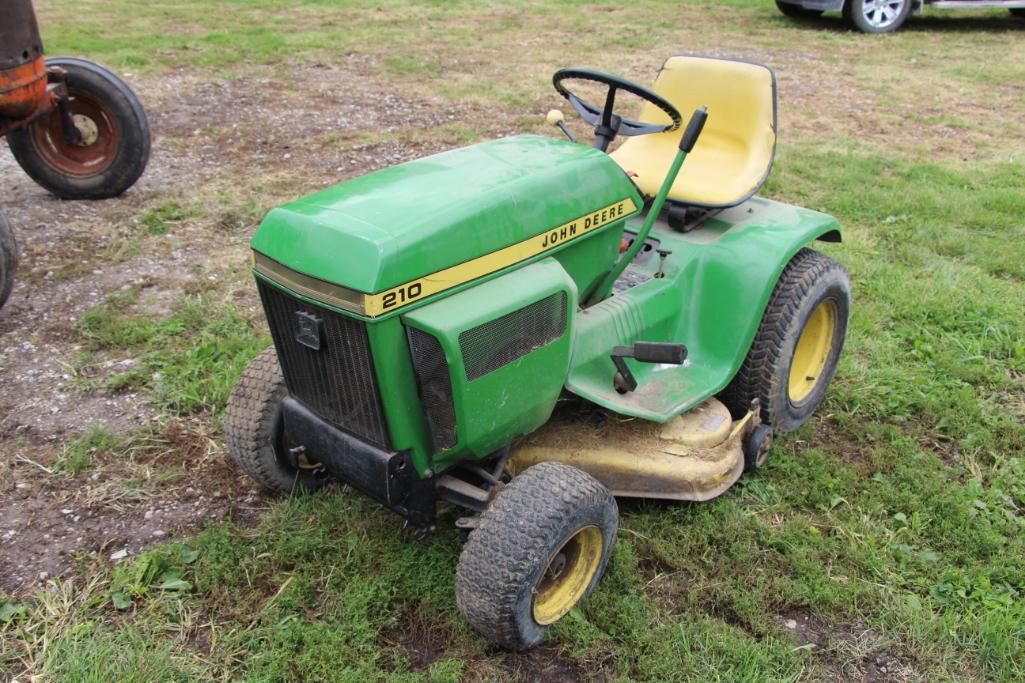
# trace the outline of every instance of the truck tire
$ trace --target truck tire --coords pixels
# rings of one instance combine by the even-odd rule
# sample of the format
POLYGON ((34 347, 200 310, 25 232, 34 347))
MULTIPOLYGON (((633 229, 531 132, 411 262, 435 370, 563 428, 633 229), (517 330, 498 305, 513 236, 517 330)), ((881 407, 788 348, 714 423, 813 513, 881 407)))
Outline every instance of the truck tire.
POLYGON ((283 420, 280 410, 281 402, 288 394, 275 351, 272 346, 257 355, 242 373, 228 400, 224 420, 224 430, 228 449, 240 468, 259 484, 277 493, 288 494, 295 491, 312 491, 322 487, 324 480, 316 464, 304 460, 305 466, 295 467, 290 463, 283 439, 283 420))
POLYGON ((58 197, 66 199, 99 199, 119 195, 135 183, 145 169, 150 153, 151 135, 146 114, 138 98, 125 82, 106 68, 84 59, 62 57, 45 60, 48 67, 58 66, 65 70, 72 113, 86 144, 76 145, 67 142, 62 133, 60 113, 56 110, 27 126, 8 134, 8 142, 16 161, 33 180, 58 197))
POLYGON ((618 525, 618 510, 614 497, 599 481, 582 471, 561 463, 543 462, 526 469, 500 491, 469 536, 458 565, 455 584, 457 604, 462 614, 478 632, 503 647, 522 651, 540 643, 548 627, 567 613, 573 606, 590 595, 600 581, 612 551, 618 525))
POLYGON ((845 339, 851 303, 850 283, 847 271, 837 262, 822 254, 806 248, 799 251, 785 267, 772 293, 751 347, 737 374, 719 397, 736 417, 743 415, 756 397, 760 401, 761 420, 777 433, 791 432, 806 423, 821 403, 834 374, 845 339))
POLYGON ((845 22, 849 28, 865 33, 874 34, 892 32, 901 26, 910 14, 912 7, 912 0, 846 0, 842 12, 845 22))
POLYGON ((0 307, 2 307, 8 298, 13 288, 15 273, 18 262, 18 249, 13 229, 2 212, 0 212, 0 307))
POLYGON ((811 9, 803 7, 798 4, 776 0, 776 5, 779 11, 784 15, 788 17, 800 19, 810 19, 819 17, 823 14, 822 10, 811 9))

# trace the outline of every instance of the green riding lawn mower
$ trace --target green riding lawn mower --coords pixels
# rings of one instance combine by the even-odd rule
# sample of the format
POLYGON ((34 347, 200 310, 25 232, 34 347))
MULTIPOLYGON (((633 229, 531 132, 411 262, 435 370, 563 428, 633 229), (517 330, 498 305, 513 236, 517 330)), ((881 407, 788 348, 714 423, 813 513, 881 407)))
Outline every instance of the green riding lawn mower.
POLYGON ((524 135, 485 142, 370 173, 270 211, 252 240, 254 273, 274 343, 245 369, 229 401, 225 419, 226 440, 239 465, 256 481, 276 491, 313 490, 335 477, 429 532, 446 505, 468 510, 455 524, 468 535, 455 578, 457 605, 476 630, 502 646, 522 650, 538 643, 546 630, 595 589, 608 563, 618 526, 617 496, 699 501, 719 495, 768 457, 773 436, 803 425, 823 400, 845 339, 851 290, 845 268, 807 246, 815 240, 839 242, 838 224, 830 216, 755 196, 772 166, 777 133, 775 75, 761 64, 675 55, 664 64, 652 89, 602 72, 567 68, 554 74, 554 87, 594 129, 594 146, 577 145, 558 110, 548 116, 571 140, 524 135), (644 101, 637 121, 617 114, 617 103, 627 93, 644 101), (606 89, 601 107, 577 96, 584 81, 606 89), (680 112, 695 110, 685 130, 680 112))

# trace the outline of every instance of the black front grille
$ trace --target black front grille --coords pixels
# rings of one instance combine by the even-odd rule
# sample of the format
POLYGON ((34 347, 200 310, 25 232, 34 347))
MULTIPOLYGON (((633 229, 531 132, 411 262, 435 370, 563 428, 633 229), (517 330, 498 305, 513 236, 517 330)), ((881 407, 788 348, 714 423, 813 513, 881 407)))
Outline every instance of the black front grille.
POLYGON ((258 287, 289 393, 328 422, 380 448, 390 448, 365 322, 308 304, 259 279, 258 287))
POLYGON ((438 340, 432 335, 412 327, 407 327, 407 335, 421 399, 432 441, 433 451, 436 454, 454 446, 457 441, 456 423, 450 374, 446 358, 438 340))
POLYGON ((472 381, 508 364, 519 358, 560 338, 566 330, 568 300, 565 292, 558 292, 525 307, 463 332, 458 336, 468 381, 472 381))

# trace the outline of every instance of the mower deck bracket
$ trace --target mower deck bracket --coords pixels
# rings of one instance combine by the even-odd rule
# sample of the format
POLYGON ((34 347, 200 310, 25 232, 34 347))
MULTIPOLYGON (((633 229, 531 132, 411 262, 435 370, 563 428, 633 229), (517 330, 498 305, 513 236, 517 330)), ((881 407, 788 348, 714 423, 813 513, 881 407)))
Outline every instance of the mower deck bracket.
POLYGON ((436 485, 439 499, 482 513, 486 509, 495 489, 489 490, 483 489, 455 476, 446 474, 438 478, 436 485))

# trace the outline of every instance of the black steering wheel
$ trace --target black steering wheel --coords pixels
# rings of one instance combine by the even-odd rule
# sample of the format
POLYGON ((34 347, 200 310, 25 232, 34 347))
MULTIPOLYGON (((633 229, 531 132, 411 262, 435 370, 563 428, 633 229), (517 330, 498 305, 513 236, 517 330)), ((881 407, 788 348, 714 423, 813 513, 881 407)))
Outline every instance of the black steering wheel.
POLYGON ((595 138, 594 147, 606 152, 608 146, 617 135, 634 136, 675 130, 679 128, 682 122, 682 117, 676 108, 669 102, 646 87, 614 75, 599 71, 577 68, 565 68, 556 72, 553 77, 553 85, 558 92, 567 99, 586 122, 594 126, 595 138), (651 124, 622 117, 614 113, 616 90, 627 91, 654 105, 667 114, 671 120, 670 124, 651 124), (563 85, 563 80, 578 79, 596 82, 608 86, 608 90, 603 108, 599 108, 579 98, 563 85))

